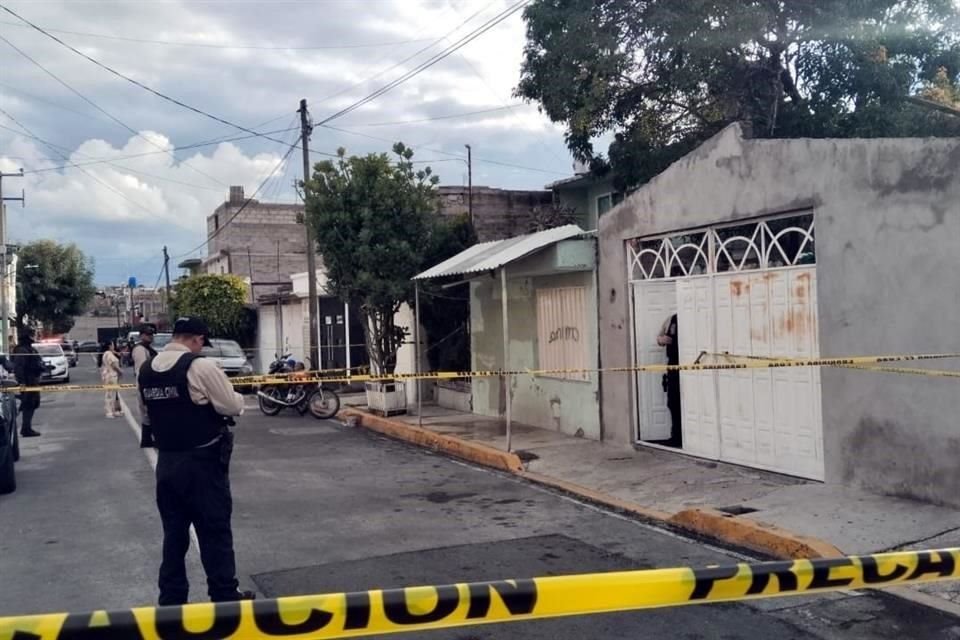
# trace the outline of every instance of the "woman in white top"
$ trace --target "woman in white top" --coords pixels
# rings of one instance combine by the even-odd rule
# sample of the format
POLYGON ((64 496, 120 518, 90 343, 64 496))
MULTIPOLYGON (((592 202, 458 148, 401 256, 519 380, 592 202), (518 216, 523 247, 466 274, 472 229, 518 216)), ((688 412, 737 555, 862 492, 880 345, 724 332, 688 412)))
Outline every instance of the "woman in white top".
MULTIPOLYGON (((104 384, 118 384, 122 373, 119 355, 113 342, 107 342, 102 345, 101 365, 100 369, 101 375, 101 379, 104 384)), ((104 399, 105 401, 105 412, 107 418, 114 418, 123 416, 119 401, 119 392, 116 390, 106 390, 104 399)))

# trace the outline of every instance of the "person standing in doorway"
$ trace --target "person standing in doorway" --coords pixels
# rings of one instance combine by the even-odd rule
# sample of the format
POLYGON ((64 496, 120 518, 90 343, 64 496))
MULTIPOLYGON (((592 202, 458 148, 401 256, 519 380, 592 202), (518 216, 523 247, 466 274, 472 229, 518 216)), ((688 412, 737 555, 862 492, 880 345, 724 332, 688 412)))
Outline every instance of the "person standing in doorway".
MULTIPOLYGON (((20 336, 18 343, 13 351, 15 376, 20 385, 31 386, 39 386, 45 367, 43 360, 33 345, 33 335, 28 331, 24 331, 20 336)), ((21 437, 40 437, 41 433, 33 429, 32 423, 35 410, 40 407, 40 393, 36 391, 20 393, 21 437)))
MULTIPOLYGON (((131 353, 134 371, 134 380, 138 379, 139 373, 144 364, 157 355, 157 351, 152 347, 155 331, 153 327, 146 325, 140 329, 140 341, 133 346, 131 353)), ((147 412, 142 399, 138 393, 138 401, 141 420, 141 448, 149 448, 154 446, 154 441, 147 412)))
MULTIPOLYGON (((664 444, 671 447, 682 448, 680 373, 681 372, 673 370, 665 373, 663 377, 663 388, 667 395, 667 404, 671 414, 671 436, 664 444)), ((665 347, 668 365, 679 365, 678 314, 672 314, 664 323, 657 338, 658 345, 665 347)))
POLYGON ((202 563, 207 576, 208 594, 213 603, 254 599, 255 593, 238 589, 231 523, 232 501, 229 478, 229 464, 233 446, 232 417, 243 414, 244 400, 233 388, 225 374, 213 361, 200 355, 202 348, 210 345, 207 325, 199 318, 181 317, 174 324, 172 341, 154 358, 143 364, 138 377, 139 390, 148 414, 158 454, 156 472, 156 499, 163 526, 162 561, 159 572, 160 606, 187 604, 189 588, 184 560, 190 543, 189 529, 192 524, 196 530, 202 563))
MULTIPOLYGON (((113 341, 103 343, 101 347, 100 367, 101 381, 105 384, 118 384, 122 373, 119 354, 113 341)), ((116 389, 105 390, 104 399, 105 414, 107 418, 115 418, 124 416, 119 400, 119 393, 116 389)))

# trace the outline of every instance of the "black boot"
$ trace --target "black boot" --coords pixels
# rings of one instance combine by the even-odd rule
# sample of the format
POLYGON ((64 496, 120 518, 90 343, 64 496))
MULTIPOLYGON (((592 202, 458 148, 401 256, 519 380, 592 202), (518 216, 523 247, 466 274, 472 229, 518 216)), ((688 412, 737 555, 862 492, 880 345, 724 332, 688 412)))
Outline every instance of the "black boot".
POLYGON ((42 435, 41 433, 32 429, 28 427, 21 430, 20 435, 23 437, 37 437, 42 435))

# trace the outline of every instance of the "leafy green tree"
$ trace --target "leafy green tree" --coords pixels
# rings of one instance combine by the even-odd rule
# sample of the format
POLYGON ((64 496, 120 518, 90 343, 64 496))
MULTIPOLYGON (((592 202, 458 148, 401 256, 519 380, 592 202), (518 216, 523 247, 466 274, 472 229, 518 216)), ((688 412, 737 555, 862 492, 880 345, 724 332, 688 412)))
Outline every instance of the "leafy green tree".
POLYGON ((439 218, 436 191, 437 178, 429 167, 415 169, 412 150, 399 143, 393 146, 394 158, 384 153, 347 157, 344 149, 338 149, 338 160, 317 163, 307 189, 306 219, 313 227, 328 279, 329 290, 358 310, 364 321, 364 336, 373 371, 390 375, 395 371, 397 353, 410 328, 396 325, 395 316, 402 303, 413 301, 413 284, 410 279, 422 269, 436 237, 436 225, 439 218))
POLYGON ((207 324, 213 336, 239 339, 249 332, 247 313, 245 307, 247 296, 246 286, 243 280, 237 276, 229 274, 202 274, 187 278, 179 282, 171 302, 174 318, 182 316, 194 316, 202 318, 207 324))
POLYGON ((554 122, 566 124, 566 140, 573 154, 599 172, 611 167, 619 187, 642 183, 733 121, 747 121, 757 137, 851 137, 960 135, 960 120, 910 103, 906 98, 941 74, 954 87, 960 71, 960 6, 950 0, 648 0, 534 0, 525 10, 527 38, 517 96, 536 102, 554 122), (606 156, 594 150, 594 141, 603 134, 614 134, 606 156))
POLYGON ((19 250, 16 276, 18 285, 16 312, 18 328, 25 326, 28 320, 39 322, 47 333, 66 333, 73 325, 75 316, 82 314, 96 293, 93 283, 93 266, 80 249, 74 244, 61 245, 51 240, 41 240, 25 245, 19 250))

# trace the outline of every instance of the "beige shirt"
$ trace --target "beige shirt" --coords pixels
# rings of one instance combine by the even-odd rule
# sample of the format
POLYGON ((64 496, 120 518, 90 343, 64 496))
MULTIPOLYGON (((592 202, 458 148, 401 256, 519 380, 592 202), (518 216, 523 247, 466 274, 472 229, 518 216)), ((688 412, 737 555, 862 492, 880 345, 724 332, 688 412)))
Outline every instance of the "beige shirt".
POLYGON ((105 380, 109 378, 117 378, 121 373, 120 361, 117 356, 111 351, 106 351, 102 356, 101 378, 105 380))
MULTIPOLYGON (((212 404, 217 413, 224 416, 241 416, 244 409, 244 397, 235 391, 226 375, 213 361, 206 358, 199 358, 193 362, 187 373, 187 379, 191 400, 198 405, 212 404)), ((172 341, 152 360, 149 366, 156 372, 164 372, 173 368, 183 354, 189 353, 188 347, 172 341)))
POLYGON ((136 378, 143 363, 149 359, 151 353, 145 348, 136 348, 143 343, 137 343, 133 348, 132 353, 134 372, 134 377, 136 378))

